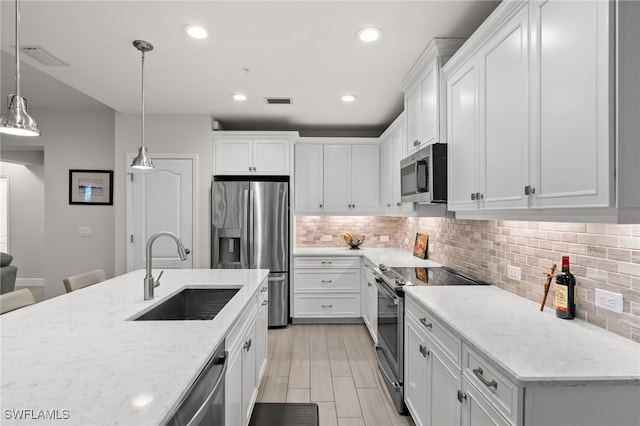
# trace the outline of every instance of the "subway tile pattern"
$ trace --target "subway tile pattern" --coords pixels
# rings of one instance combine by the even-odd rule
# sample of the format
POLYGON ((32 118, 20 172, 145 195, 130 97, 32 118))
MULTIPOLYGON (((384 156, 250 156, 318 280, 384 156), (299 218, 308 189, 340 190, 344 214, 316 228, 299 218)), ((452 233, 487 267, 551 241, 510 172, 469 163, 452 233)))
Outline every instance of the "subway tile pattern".
MULTIPOLYGON (((416 232, 427 233, 432 251, 428 253, 428 258, 461 271, 472 276, 534 301, 541 302, 544 290, 545 273, 555 262, 560 269, 561 256, 569 254, 572 272, 576 277, 578 287, 577 316, 589 322, 640 343, 640 225, 627 225, 543 222, 462 220, 446 218, 346 217, 298 217, 296 224, 296 245, 300 247, 340 246, 343 242, 338 235, 345 230, 366 235, 365 247, 399 247, 412 252, 416 232), (623 294, 623 313, 616 313, 595 306, 595 288, 623 294), (521 268, 521 282, 508 278, 506 270, 509 265, 521 268), (333 234, 333 242, 322 242, 322 235, 333 234), (379 242, 379 235, 389 235, 389 242, 379 242)), ((545 309, 554 309, 554 284, 550 290, 545 309)))

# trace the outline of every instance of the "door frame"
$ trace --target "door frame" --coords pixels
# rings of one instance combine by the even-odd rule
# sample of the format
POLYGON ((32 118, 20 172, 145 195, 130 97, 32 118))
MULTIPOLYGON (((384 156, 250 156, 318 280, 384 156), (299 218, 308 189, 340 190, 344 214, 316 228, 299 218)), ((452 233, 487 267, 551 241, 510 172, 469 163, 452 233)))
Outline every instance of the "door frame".
MULTIPOLYGON (((148 155, 151 159, 155 158, 162 159, 177 159, 179 160, 188 159, 192 160, 193 167, 192 174, 192 230, 193 234, 192 239, 192 263, 195 270, 199 257, 199 250, 195 249, 199 244, 199 232, 197 218, 197 211, 198 201, 197 197, 199 188, 198 181, 198 154, 172 153, 152 153, 148 155)), ((132 172, 131 163, 138 153, 126 153, 125 158, 126 163, 125 167, 126 173, 126 191, 125 195, 126 205, 126 224, 125 228, 126 262, 126 272, 131 272, 133 255, 128 237, 133 234, 132 227, 132 209, 133 183, 131 178, 132 172)))

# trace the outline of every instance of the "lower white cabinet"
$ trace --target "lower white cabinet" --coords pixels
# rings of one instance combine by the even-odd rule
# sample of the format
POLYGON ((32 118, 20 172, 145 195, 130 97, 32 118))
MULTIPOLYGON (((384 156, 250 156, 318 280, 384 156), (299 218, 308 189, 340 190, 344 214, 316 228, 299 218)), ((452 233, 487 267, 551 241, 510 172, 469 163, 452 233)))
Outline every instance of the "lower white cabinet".
POLYGON ((360 257, 352 257, 327 258, 319 257, 294 257, 293 286, 294 290, 293 303, 293 319, 314 318, 356 318, 361 316, 360 307, 360 257))
POLYGON ((225 379, 225 425, 230 426, 244 426, 248 425, 257 396, 259 385, 266 368, 267 354, 267 303, 267 294, 268 288, 266 279, 255 295, 251 303, 246 309, 227 337, 225 343, 228 354, 227 368, 225 379))
POLYGON ((461 404, 461 423, 457 423, 465 426, 486 425, 494 425, 507 426, 512 424, 502 417, 498 411, 481 393, 476 387, 472 385, 467 377, 463 377, 461 391, 459 391, 458 397, 461 404))
POLYGON ((377 317, 378 311, 378 303, 377 290, 375 278, 374 265, 363 256, 362 280, 361 295, 361 308, 363 321, 364 321, 374 342, 377 343, 377 335, 378 321, 377 317))

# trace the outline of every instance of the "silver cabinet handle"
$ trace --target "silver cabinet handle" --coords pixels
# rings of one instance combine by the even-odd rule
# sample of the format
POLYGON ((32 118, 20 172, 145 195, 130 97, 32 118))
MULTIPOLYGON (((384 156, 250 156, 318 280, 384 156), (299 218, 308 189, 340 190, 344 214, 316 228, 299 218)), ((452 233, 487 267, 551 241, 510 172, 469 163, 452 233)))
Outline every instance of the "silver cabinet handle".
POLYGON ((264 286, 266 287, 262 287, 261 290, 261 292, 266 292, 268 289, 268 287, 264 286))
POLYGON ((268 299, 265 299, 262 303, 263 306, 268 304, 268 299))
POLYGON ((535 187, 533 187, 529 185, 528 185, 524 187, 524 194, 527 195, 531 195, 535 194, 535 187))
POLYGON ((321 261, 321 264, 332 264, 332 261, 321 261))
POLYGON ((420 318, 420 322, 428 329, 431 330, 433 326, 433 324, 431 323, 427 323, 427 322, 426 318, 420 318))
POLYGON ((471 193, 471 200, 474 200, 475 202, 476 198, 476 193, 471 193))
POLYGON ((402 206, 401 205, 401 202, 397 202, 396 205, 398 207, 402 206))
POLYGON ((489 387, 493 387, 497 390, 497 383, 495 380, 487 381, 483 376, 483 372, 482 368, 478 367, 478 368, 472 370, 475 375, 480 379, 485 386, 489 387))
POLYGON ((420 141, 419 140, 415 140, 413 143, 414 148, 415 146, 419 146, 420 145, 420 141))
POLYGON ((372 283, 371 282, 367 282, 367 285, 370 287, 372 287, 372 283))
POLYGON ((325 304, 321 305, 323 309, 324 308, 332 308, 332 307, 331 303, 330 305, 323 305, 325 304))
POLYGON ((423 345, 419 345, 419 351, 425 358, 429 356, 430 355, 430 351, 423 345))
POLYGON ((466 393, 461 392, 463 391, 458 390, 457 395, 458 400, 461 404, 465 399, 466 401, 467 397, 466 393))
POLYGON ((334 281, 330 280, 321 280, 321 283, 331 283, 334 281))
POLYGON ((248 168, 249 171, 252 171, 252 167, 250 165, 248 168))
POLYGON ((249 339, 243 346, 243 348, 247 351, 249 351, 251 346, 252 346, 252 339, 249 339))
POLYGON ((323 205, 321 204, 319 204, 319 208, 323 208, 323 205))

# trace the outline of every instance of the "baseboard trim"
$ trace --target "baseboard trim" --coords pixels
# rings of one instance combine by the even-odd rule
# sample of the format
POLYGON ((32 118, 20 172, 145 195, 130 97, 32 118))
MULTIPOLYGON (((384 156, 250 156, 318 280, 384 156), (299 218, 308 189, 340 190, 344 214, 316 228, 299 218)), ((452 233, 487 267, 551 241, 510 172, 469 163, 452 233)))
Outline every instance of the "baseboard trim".
POLYGON ((45 282, 44 278, 17 278, 16 281, 16 286, 23 287, 44 287, 45 283, 45 282))
POLYGON ((292 318, 292 324, 360 324, 365 322, 359 317, 356 318, 352 317, 348 317, 346 318, 292 318))

